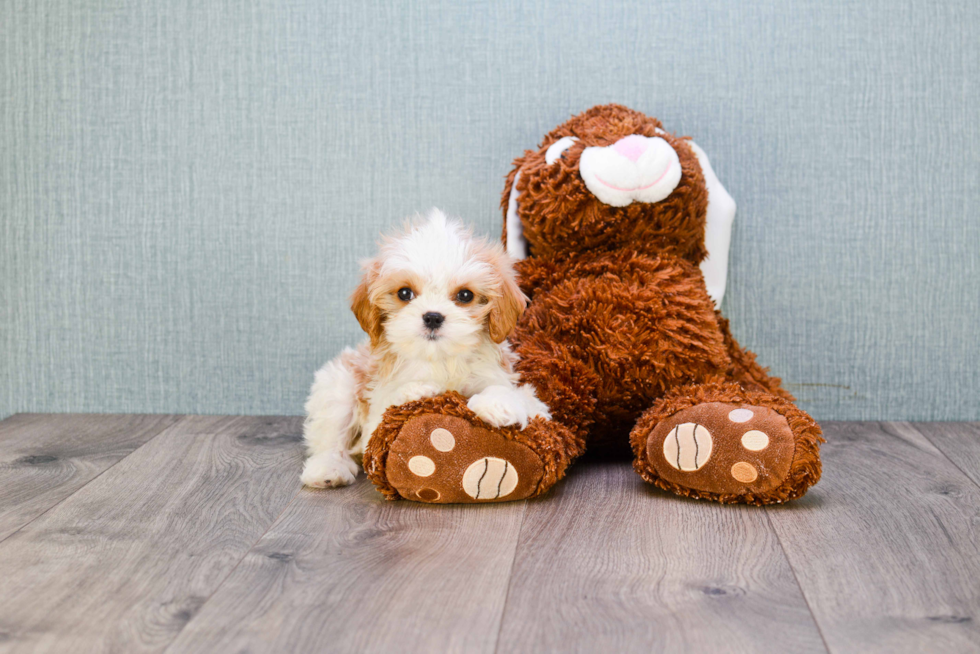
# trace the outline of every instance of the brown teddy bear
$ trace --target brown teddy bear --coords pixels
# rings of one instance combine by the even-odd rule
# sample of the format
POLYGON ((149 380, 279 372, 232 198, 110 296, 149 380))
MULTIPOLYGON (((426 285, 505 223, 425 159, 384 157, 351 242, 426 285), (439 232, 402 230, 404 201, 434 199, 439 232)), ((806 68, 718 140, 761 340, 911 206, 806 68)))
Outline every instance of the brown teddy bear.
MULTIPOLYGON (((503 194, 504 240, 517 258, 521 287, 531 300, 511 336, 523 382, 533 384, 553 419, 534 418, 526 427, 492 428, 469 411, 464 398, 454 392, 390 408, 367 447, 363 466, 385 497, 437 503, 507 501, 543 494, 564 476, 569 464, 590 447, 632 445, 635 470, 648 482, 677 494, 727 503, 769 504, 800 498, 820 477, 819 443, 823 441, 819 426, 731 335, 728 324, 714 306, 723 288, 727 242, 707 263, 706 226, 717 213, 734 215, 734 207, 693 141, 664 132, 660 121, 617 104, 591 108, 547 134, 539 148, 516 160, 503 194), (435 470, 423 478, 409 470, 408 460, 421 455, 433 461, 435 470)), ((728 240, 725 224, 708 238, 728 240)))

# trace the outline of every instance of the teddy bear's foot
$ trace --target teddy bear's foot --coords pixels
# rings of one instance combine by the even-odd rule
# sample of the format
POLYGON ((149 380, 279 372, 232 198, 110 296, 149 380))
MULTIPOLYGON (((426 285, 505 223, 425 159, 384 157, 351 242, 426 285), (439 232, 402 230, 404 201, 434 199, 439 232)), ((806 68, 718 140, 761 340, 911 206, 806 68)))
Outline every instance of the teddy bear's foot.
POLYGON ((500 502, 524 499, 545 493, 563 477, 568 466, 584 450, 585 444, 581 437, 560 423, 540 417, 533 418, 527 427, 494 427, 484 422, 467 405, 467 399, 455 391, 389 408, 364 449, 364 472, 388 500, 404 499, 438 504, 500 502))
POLYGON ((805 413, 786 401, 766 394, 751 393, 747 396, 723 398, 734 401, 711 401, 697 403, 672 411, 667 408, 670 402, 656 408, 637 425, 632 436, 637 455, 636 467, 642 476, 656 485, 679 494, 731 503, 770 504, 797 498, 819 478, 820 467, 815 448, 820 439, 819 429, 805 413), (748 396, 753 396, 766 402, 755 405, 748 396))
POLYGON ((509 501, 527 498, 534 493, 542 477, 543 467, 540 458, 529 448, 494 431, 478 427, 459 417, 428 413, 408 420, 390 446, 387 461, 387 479, 402 498, 431 503, 464 503, 509 501))
POLYGON ((647 460, 662 479, 700 491, 721 494, 765 493, 781 484, 788 475, 795 448, 794 438, 785 417, 771 409, 752 405, 721 403, 705 403, 686 409, 659 423, 647 439, 647 460))
POLYGON ((408 403, 388 410, 382 423, 368 441, 364 456, 364 468, 369 478, 389 500, 404 499, 432 503, 477 503, 520 500, 544 493, 563 477, 569 463, 583 451, 584 444, 581 438, 564 426, 552 420, 536 417, 523 429, 517 426, 495 428, 484 422, 467 407, 467 399, 455 392, 408 403))

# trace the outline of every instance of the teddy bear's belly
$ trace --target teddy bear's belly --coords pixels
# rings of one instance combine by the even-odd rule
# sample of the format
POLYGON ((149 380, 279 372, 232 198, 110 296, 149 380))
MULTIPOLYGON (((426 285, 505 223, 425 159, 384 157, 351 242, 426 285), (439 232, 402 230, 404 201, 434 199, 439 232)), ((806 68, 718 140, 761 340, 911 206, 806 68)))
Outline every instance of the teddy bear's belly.
POLYGON ((726 368, 729 362, 719 324, 699 270, 689 262, 671 257, 624 256, 620 253, 570 265, 553 278, 564 280, 542 291, 536 291, 517 329, 515 341, 546 339, 561 346, 595 375, 597 410, 596 429, 629 430, 636 418, 667 390, 683 384, 699 381, 726 368))

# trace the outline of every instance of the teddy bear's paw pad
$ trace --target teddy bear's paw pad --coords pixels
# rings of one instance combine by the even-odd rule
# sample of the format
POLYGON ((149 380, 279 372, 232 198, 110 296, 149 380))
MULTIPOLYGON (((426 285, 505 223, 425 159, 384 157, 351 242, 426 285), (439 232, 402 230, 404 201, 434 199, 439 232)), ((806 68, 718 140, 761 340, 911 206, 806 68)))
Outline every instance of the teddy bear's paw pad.
POLYGON ((543 465, 540 459, 530 448, 507 438, 498 430, 475 426, 463 418, 439 414, 428 414, 413 418, 406 423, 390 446, 386 467, 387 479, 403 498, 430 503, 476 503, 517 500, 527 498, 535 491, 543 473, 543 465))
POLYGON ((723 494, 763 493, 780 485, 788 477, 795 450, 795 439, 785 417, 771 409, 763 407, 716 402, 700 404, 681 411, 658 424, 647 440, 647 459, 659 476, 668 481, 693 490, 723 494))
POLYGON ((518 486, 519 477, 515 468, 509 461, 495 457, 484 457, 469 466, 463 475, 462 484, 464 492, 475 500, 505 498, 518 486))

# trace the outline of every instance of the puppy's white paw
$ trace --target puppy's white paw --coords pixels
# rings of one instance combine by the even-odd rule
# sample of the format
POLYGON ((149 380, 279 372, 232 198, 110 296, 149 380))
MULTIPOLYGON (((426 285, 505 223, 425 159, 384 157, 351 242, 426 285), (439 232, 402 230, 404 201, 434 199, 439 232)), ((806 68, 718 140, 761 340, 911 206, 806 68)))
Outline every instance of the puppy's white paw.
POLYGON ((404 384, 400 387, 391 400, 391 406, 397 406, 408 402, 438 395, 445 391, 445 388, 433 383, 423 382, 412 382, 404 384))
POLYGON ((547 406, 536 397, 533 387, 528 385, 517 388, 500 385, 492 385, 470 398, 467 405, 478 417, 495 427, 518 425, 522 428, 526 427, 530 419, 537 416, 541 416, 547 419, 551 417, 547 406))
POLYGON ((536 396, 536 391, 532 385, 525 385, 520 387, 520 391, 525 397, 525 405, 529 418, 542 417, 547 420, 551 419, 549 407, 536 396))
POLYGON ((348 454, 338 451, 328 451, 311 456, 305 463, 301 478, 302 483, 311 487, 322 488, 339 487, 349 485, 355 481, 358 471, 358 466, 348 454))

